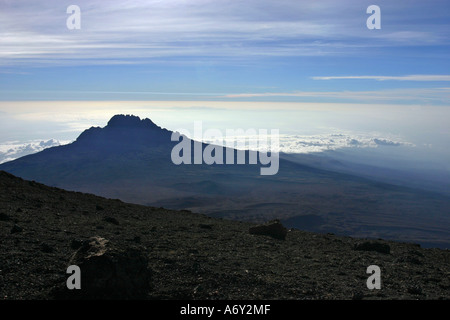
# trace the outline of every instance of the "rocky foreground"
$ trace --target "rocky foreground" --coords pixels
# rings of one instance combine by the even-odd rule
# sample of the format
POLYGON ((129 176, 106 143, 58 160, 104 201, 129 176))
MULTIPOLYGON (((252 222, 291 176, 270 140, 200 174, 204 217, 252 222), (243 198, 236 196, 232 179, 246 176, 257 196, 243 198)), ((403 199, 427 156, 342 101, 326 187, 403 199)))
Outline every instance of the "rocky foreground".
POLYGON ((213 218, 187 211, 174 211, 125 203, 88 194, 67 191, 20 179, 0 171, 0 299, 12 300, 59 299, 188 299, 246 299, 304 300, 341 299, 450 299, 450 251, 440 249, 425 249, 415 244, 379 240, 358 239, 330 234, 318 234, 296 230, 285 230, 276 223, 275 234, 259 232, 254 224, 213 218), (67 290, 66 281, 71 275, 66 272, 69 265, 78 265, 81 270, 81 290, 67 290), (381 289, 368 290, 367 279, 372 275, 365 272, 370 265, 379 266, 381 273, 381 289))

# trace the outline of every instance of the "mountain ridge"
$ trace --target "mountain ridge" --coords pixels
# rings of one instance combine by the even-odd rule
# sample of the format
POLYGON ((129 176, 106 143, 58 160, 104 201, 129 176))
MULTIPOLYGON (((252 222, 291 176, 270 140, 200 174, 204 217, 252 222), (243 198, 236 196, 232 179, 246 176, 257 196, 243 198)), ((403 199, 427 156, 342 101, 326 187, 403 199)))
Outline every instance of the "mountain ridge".
POLYGON ((74 143, 49 149, 0 165, 0 169, 24 178, 67 190, 85 192, 138 204, 166 207, 170 209, 185 209, 217 217, 247 221, 260 222, 272 219, 279 219, 291 227, 317 232, 418 242, 425 246, 450 247, 450 239, 448 209, 450 205, 450 197, 372 181, 354 176, 323 170, 292 162, 280 158, 280 170, 275 176, 260 176, 258 165, 175 165, 171 160, 171 150, 178 141, 171 141, 171 131, 159 127, 151 121, 134 116, 117 115, 103 128, 93 127, 83 132, 74 143))

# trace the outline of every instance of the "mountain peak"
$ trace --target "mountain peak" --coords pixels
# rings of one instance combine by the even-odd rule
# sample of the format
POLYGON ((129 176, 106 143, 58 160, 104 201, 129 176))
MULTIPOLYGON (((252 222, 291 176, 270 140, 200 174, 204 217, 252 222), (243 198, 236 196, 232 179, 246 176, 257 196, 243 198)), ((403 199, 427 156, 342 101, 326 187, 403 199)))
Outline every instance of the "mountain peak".
POLYGON ((82 143, 85 145, 102 145, 106 147, 113 145, 117 146, 121 144, 121 148, 127 148, 134 147, 138 148, 163 143, 170 143, 170 136, 171 132, 158 126, 149 119, 148 118, 142 119, 134 115, 129 115, 119 114, 113 116, 108 122, 106 126, 102 128, 98 127, 92 127, 84 131, 77 139, 76 143, 82 143))
POLYGON ((146 118, 141 120, 138 116, 130 115, 126 115, 121 114, 117 115, 114 115, 108 122, 106 127, 113 128, 154 128, 158 127, 157 125, 153 123, 150 119, 146 118))

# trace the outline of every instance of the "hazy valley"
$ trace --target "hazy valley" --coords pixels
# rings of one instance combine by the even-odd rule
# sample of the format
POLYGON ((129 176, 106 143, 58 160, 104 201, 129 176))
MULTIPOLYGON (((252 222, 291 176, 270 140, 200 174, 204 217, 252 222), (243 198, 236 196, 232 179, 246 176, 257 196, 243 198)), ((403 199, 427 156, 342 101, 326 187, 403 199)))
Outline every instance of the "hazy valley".
POLYGON ((300 163, 307 163, 307 158, 300 155, 293 162, 281 156, 278 174, 270 176, 260 176, 260 165, 197 165, 173 164, 169 155, 176 142, 170 140, 171 132, 159 127, 148 119, 142 120, 132 116, 114 116, 104 128, 94 127, 83 132, 76 141, 71 144, 52 148, 0 165, 0 169, 26 179, 69 190, 86 192, 110 198, 116 198, 128 202, 172 209, 183 209, 206 214, 210 216, 246 221, 261 222, 276 218, 281 220, 286 226, 311 231, 361 237, 367 237, 416 242, 424 246, 448 247, 450 243, 449 219, 450 197, 441 194, 379 182, 349 174, 335 172, 300 163))

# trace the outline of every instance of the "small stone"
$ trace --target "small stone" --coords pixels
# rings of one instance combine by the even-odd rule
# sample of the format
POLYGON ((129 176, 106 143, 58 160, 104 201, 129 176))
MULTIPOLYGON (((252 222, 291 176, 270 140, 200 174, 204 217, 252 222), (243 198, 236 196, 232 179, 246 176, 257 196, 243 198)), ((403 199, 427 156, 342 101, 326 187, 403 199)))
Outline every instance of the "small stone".
POLYGON ((277 239, 284 240, 287 234, 287 229, 283 226, 279 220, 272 220, 265 224, 259 225, 252 227, 249 228, 249 232, 250 234, 259 235, 266 235, 277 239))
POLYGON ((54 251, 54 248, 52 247, 46 243, 41 243, 41 251, 45 253, 50 253, 54 251))
POLYGON ((416 295, 422 294, 422 288, 420 286, 416 285, 413 285, 411 286, 407 289, 408 293, 413 294, 418 294, 416 295))
POLYGON ((10 232, 12 233, 10 234, 18 233, 23 231, 23 228, 19 226, 16 223, 12 228, 10 232))
POLYGON ((103 220, 109 223, 111 223, 115 225, 119 225, 119 221, 115 218, 107 216, 103 218, 103 220))
POLYGON ((71 243, 70 247, 75 250, 79 249, 82 245, 83 244, 83 240, 79 239, 73 239, 71 242, 71 243))
POLYGON ((352 296, 352 300, 362 300, 364 298, 364 294, 362 292, 358 291, 356 292, 354 292, 352 296))
POLYGON ((0 215, 0 221, 9 221, 10 219, 10 217, 5 213, 1 212, 0 215))

